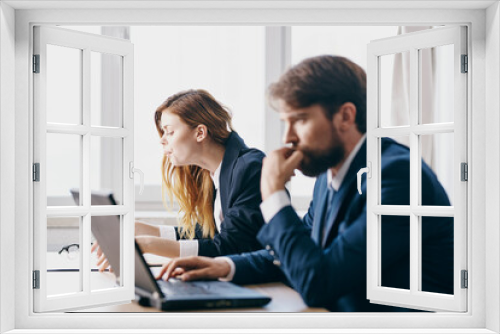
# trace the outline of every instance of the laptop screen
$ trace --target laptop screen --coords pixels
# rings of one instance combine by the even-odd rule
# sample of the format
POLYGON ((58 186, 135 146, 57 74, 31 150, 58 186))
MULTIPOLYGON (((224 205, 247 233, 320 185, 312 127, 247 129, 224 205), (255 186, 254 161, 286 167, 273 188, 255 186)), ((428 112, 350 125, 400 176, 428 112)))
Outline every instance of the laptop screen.
POLYGON ((149 293, 153 294, 155 292, 159 293, 160 298, 163 294, 151 272, 147 264, 137 243, 135 241, 135 284, 136 288, 142 289, 149 293))
MULTIPOLYGON (((121 270, 121 249, 120 245, 121 225, 120 217, 112 215, 110 216, 91 216, 91 232, 99 244, 99 246, 110 264, 115 274, 117 282, 120 282, 121 270)), ((92 191, 91 196, 91 205, 116 205, 112 192, 102 191, 92 191)), ((71 189, 70 191, 74 199, 75 203, 79 204, 80 200, 79 191, 78 189, 71 189)))

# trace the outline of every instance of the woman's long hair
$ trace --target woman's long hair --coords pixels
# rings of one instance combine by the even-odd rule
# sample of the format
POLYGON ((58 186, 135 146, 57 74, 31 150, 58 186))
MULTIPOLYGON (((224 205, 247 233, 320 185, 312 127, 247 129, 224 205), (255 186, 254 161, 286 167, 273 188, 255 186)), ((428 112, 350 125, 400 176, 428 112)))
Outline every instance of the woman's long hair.
MULTIPOLYGON (((200 167, 193 165, 175 167, 165 155, 162 162, 162 199, 168 209, 168 204, 165 194, 167 194, 171 203, 176 199, 184 215, 180 220, 180 227, 179 232, 181 237, 191 239, 195 237, 196 222, 202 227, 203 237, 213 237, 215 232, 215 225, 213 213, 213 201, 214 197, 213 184, 209 171, 200 167)), ((232 131, 231 116, 230 112, 223 106, 207 91, 199 89, 183 91, 171 96, 157 108, 154 118, 158 133, 162 138, 164 131, 161 125, 162 112, 167 111, 180 117, 183 122, 194 129, 201 124, 207 127, 208 136, 216 143, 225 146, 226 141, 232 131)))

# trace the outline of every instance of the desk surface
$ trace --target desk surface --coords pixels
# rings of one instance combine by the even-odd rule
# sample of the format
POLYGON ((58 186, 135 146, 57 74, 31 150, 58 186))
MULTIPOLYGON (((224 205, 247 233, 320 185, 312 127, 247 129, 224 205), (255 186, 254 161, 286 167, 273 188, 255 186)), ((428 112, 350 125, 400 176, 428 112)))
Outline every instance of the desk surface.
MULTIPOLYGON (((305 304, 300 296, 296 291, 282 283, 267 283, 269 284, 251 285, 245 286, 256 290, 271 297, 272 301, 264 307, 256 308, 248 308, 203 310, 203 312, 326 312, 326 310, 321 308, 310 308, 305 304)), ((79 272, 50 272, 48 275, 47 286, 49 293, 77 292, 73 289, 78 285, 78 280, 79 272)), ((78 312, 162 312, 155 308, 141 306, 135 301, 130 302, 132 303, 86 309, 78 312)), ((102 273, 98 272, 91 272, 91 289, 96 290, 113 287, 115 280, 114 274, 107 272, 102 273)), ((48 259, 49 268, 65 268, 72 267, 73 263, 69 264, 62 260, 56 253, 48 255, 48 259)), ((168 261, 169 259, 152 256, 146 256, 148 263, 160 263, 168 261)), ((90 260, 95 263, 95 259, 90 260)))
MULTIPOLYGON (((298 293, 289 287, 281 283, 270 283, 266 284, 254 285, 245 286, 258 291, 263 294, 270 296, 273 299, 270 303, 263 307, 255 308, 243 308, 221 309, 205 310, 183 311, 181 312, 328 312, 324 309, 320 308, 311 308, 307 307, 298 293)), ((155 308, 141 306, 135 301, 128 304, 117 305, 94 308, 79 311, 82 312, 156 312, 163 312, 155 308)))

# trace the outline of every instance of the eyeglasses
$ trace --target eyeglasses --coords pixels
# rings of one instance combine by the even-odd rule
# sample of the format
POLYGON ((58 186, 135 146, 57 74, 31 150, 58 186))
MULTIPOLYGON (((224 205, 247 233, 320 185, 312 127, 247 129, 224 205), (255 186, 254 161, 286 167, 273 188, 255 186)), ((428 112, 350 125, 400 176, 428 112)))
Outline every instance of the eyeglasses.
POLYGON ((57 253, 61 255, 64 253, 65 253, 68 259, 71 260, 78 258, 79 248, 79 244, 72 244, 61 247, 63 248, 57 253))
MULTIPOLYGON (((79 255, 79 244, 68 244, 70 245, 63 246, 58 252, 58 254, 63 256, 65 255, 69 260, 73 260, 78 259, 79 255)), ((47 272, 57 272, 80 271, 80 269, 76 268, 67 268, 59 269, 61 268, 57 269, 47 269, 47 272)), ((91 271, 94 272, 98 272, 100 268, 92 268, 91 271)), ((109 268, 104 270, 105 272, 109 271, 109 268)))

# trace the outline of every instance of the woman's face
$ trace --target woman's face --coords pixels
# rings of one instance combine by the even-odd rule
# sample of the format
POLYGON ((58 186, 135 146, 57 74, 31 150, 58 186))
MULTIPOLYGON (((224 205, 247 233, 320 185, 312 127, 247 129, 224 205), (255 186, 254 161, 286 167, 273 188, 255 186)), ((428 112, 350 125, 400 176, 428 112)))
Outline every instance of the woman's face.
POLYGON ((164 132, 160 142, 163 147, 164 153, 170 160, 174 166, 180 166, 196 164, 197 148, 198 148, 196 134, 196 128, 192 128, 182 121, 180 117, 168 111, 163 111, 161 119, 161 125, 164 132))

